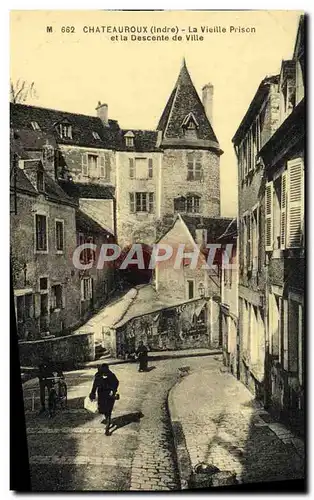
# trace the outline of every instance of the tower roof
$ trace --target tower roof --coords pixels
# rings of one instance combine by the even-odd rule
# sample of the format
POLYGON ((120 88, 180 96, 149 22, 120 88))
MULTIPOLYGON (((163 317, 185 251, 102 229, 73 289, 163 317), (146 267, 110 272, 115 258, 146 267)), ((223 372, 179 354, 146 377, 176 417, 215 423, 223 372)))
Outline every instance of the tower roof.
POLYGON ((218 140, 208 119, 205 110, 192 81, 184 58, 178 78, 169 98, 158 124, 157 129, 162 132, 161 146, 174 146, 197 147, 207 149, 211 148, 220 150, 218 140), (197 125, 196 138, 186 137, 182 125, 186 122, 188 115, 192 115, 197 125))

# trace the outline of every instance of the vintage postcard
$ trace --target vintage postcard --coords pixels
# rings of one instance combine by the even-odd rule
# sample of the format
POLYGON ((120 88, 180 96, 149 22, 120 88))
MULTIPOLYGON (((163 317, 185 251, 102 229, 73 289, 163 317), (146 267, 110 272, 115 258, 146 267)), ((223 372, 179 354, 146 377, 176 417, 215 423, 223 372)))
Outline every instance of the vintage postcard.
MULTIPOLYGON (((305 488, 304 418, 305 338, 304 283, 305 72, 306 16, 302 11, 41 11, 10 12, 10 252, 13 314, 11 335, 18 352, 16 371, 21 380, 13 399, 21 392, 21 424, 12 437, 19 443, 16 432, 25 432, 29 472, 29 487, 33 492, 92 491, 170 491, 207 489, 240 491, 247 485, 259 489, 305 488)), ((12 469, 12 489, 18 489, 20 470, 12 469)))

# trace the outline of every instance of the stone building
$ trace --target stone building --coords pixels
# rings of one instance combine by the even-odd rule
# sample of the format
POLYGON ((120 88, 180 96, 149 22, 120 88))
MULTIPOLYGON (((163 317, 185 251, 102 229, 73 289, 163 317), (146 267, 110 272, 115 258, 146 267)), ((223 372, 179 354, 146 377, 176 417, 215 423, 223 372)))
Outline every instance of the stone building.
POLYGON ((265 303, 267 312, 268 334, 266 353, 267 381, 267 403, 277 414, 303 429, 304 393, 304 344, 305 340, 304 285, 305 273, 304 250, 304 199, 305 139, 304 135, 305 119, 304 89, 305 85, 304 66, 304 18, 301 17, 293 56, 291 60, 282 62, 278 90, 280 97, 280 125, 267 143, 262 147, 260 154, 264 167, 266 185, 264 195, 266 211, 266 229, 265 242, 267 279, 265 303))
MULTIPOLYGON (((40 159, 43 155, 43 147, 49 147, 51 161, 49 167, 49 173, 62 193, 76 205, 75 218, 77 242, 92 241, 88 229, 87 218, 95 234, 94 242, 99 242, 102 228, 104 237, 112 241, 113 236, 124 250, 134 243, 142 244, 149 253, 151 245, 162 238, 168 238, 179 224, 180 228, 178 236, 204 247, 208 243, 217 243, 217 239, 223 234, 231 220, 220 216, 220 177, 219 164, 222 151, 212 125, 213 86, 209 84, 204 87, 201 100, 193 84, 184 60, 179 75, 155 130, 121 129, 117 121, 109 118, 107 105, 98 103, 95 117, 20 104, 11 104, 11 128, 19 135, 21 144, 27 147, 29 156, 40 159), (30 137, 34 144, 29 145, 30 137)), ((172 279, 169 275, 159 276, 155 282, 159 289, 158 293, 168 296, 172 292, 180 301, 189 300, 198 296, 199 287, 204 288, 207 297, 216 302, 210 306, 212 322, 219 323, 220 276, 218 270, 195 276, 187 277, 185 271, 181 269, 179 279, 172 279)), ((95 270, 80 274, 81 286, 77 308, 81 319, 86 318, 93 308, 100 304, 102 291, 106 297, 112 285, 112 279, 99 276, 95 270)), ((206 260, 206 253, 202 247, 202 258, 206 260)), ((151 281, 151 272, 144 280, 151 281)))
POLYGON ((239 183, 239 293, 239 377, 269 407, 296 423, 303 409, 304 345, 304 314, 303 310, 304 284, 304 84, 304 20, 301 16, 293 59, 282 63, 280 75, 265 78, 259 87, 233 139, 238 161, 239 183))
POLYGON ((113 287, 114 270, 106 265, 101 271, 94 268, 86 274, 91 274, 89 283, 84 286, 87 277, 73 265, 72 257, 81 235, 94 242, 106 242, 113 236, 86 215, 79 211, 77 201, 66 194, 60 186, 55 177, 55 150, 51 143, 54 139, 41 132, 21 129, 11 131, 10 197, 10 228, 11 264, 18 335, 20 340, 34 340, 55 335, 63 335, 80 325, 91 311, 104 303, 113 287))
POLYGON ((233 139, 238 161, 238 206, 239 228, 239 309, 240 355, 239 365, 240 378, 257 395, 263 394, 266 335, 265 296, 266 292, 265 241, 265 208, 261 194, 265 189, 265 182, 264 169, 258 155, 260 150, 273 134, 279 125, 280 116, 279 107, 280 97, 278 93, 278 75, 263 79, 233 139))

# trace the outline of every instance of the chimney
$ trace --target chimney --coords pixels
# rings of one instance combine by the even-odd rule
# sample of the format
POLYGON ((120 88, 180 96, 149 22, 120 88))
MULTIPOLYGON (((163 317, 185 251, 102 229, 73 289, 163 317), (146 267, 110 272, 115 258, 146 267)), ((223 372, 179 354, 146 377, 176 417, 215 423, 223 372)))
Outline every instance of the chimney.
POLYGON ((214 88, 212 84, 208 83, 203 87, 202 92, 202 99, 203 105, 205 109, 206 115, 211 125, 213 125, 213 96, 214 88))
POLYGON ((108 105, 106 104, 102 104, 99 100, 96 108, 98 119, 99 117, 104 125, 104 126, 108 126, 108 105))
POLYGON ((55 164, 55 151, 53 146, 46 140, 46 144, 44 144, 42 148, 43 154, 43 166, 45 171, 49 176, 55 180, 56 179, 55 164))
POLYGON ((203 248, 207 243, 207 230, 202 228, 196 228, 195 231, 195 241, 197 245, 201 248, 203 248))

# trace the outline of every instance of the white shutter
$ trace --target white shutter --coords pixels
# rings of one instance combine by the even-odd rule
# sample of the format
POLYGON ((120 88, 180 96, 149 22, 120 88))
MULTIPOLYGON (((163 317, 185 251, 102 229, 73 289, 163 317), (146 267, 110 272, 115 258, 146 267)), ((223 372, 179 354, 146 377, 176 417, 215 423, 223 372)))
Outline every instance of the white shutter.
POLYGON ((288 161, 288 166, 287 201, 288 199, 287 208, 287 248, 297 248, 301 246, 302 242, 303 221, 304 205, 303 172, 303 162, 301 158, 296 160, 288 161))
POLYGON ((286 232, 287 216, 287 212, 286 208, 287 204, 287 172, 284 172, 281 179, 281 204, 280 225, 280 248, 285 250, 286 246, 286 232))
POLYGON ((266 183, 265 198, 265 245, 266 251, 271 251, 273 248, 273 182, 266 183))
POLYGON ((104 154, 101 154, 100 159, 100 177, 102 178, 106 177, 105 170, 105 158, 104 154))
POLYGON ((134 158, 129 158, 129 176, 130 178, 134 178, 135 176, 134 162, 134 158))
POLYGON ((81 279, 81 301, 84 301, 85 300, 84 291, 84 279, 81 279))
POLYGON ((83 176, 88 176, 88 157, 87 153, 83 153, 82 156, 82 172, 83 176))
POLYGON ((133 193, 129 193, 130 201, 130 212, 133 213, 135 212, 135 194, 133 193))
POLYGON ((110 176, 111 178, 110 171, 110 155, 111 154, 107 153, 105 155, 105 176, 108 182, 109 180, 110 182, 110 176))

